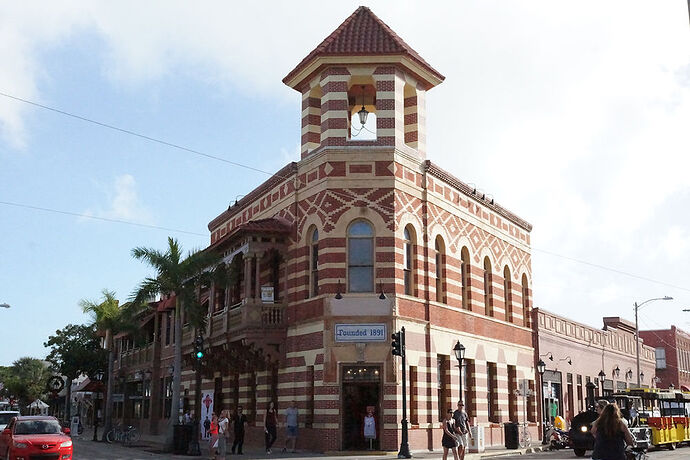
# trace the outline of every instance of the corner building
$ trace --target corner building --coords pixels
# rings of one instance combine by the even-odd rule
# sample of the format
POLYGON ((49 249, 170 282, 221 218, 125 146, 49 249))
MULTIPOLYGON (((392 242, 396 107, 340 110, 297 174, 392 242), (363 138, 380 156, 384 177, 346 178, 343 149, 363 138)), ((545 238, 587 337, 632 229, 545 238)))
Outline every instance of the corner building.
MULTIPOLYGON (((375 410, 377 437, 374 448, 397 450, 401 441, 402 391, 401 360, 391 355, 390 334, 405 326, 407 338, 409 440, 411 449, 440 449, 442 414, 457 403, 460 376, 452 349, 459 340, 466 349, 463 378, 464 397, 471 420, 483 432, 486 445, 503 445, 503 421, 537 421, 535 398, 515 396, 521 383, 534 390, 535 374, 530 320, 531 300, 530 224, 426 159, 425 95, 444 78, 366 7, 359 8, 283 79, 286 84, 302 94, 302 134, 301 161, 291 163, 210 222, 211 246, 223 254, 228 284, 204 286, 199 294, 209 311, 202 391, 214 393, 214 410, 242 405, 251 422, 247 443, 263 443, 263 418, 269 400, 277 400, 280 416, 293 399, 298 402, 300 430, 298 448, 321 451, 365 449, 361 424, 369 406, 375 410), (368 139, 364 140, 358 114, 363 108, 374 122, 368 139)), ((194 378, 190 361, 183 373, 184 396, 193 402, 194 378)), ((190 354, 193 332, 186 327, 183 333, 185 356, 190 354)), ((163 375, 169 363, 163 360, 157 365, 163 375)), ((170 327, 161 313, 161 329, 170 327)), ((536 424, 532 423, 533 439, 537 438, 536 424)), ((278 446, 285 434, 279 429, 278 446)))

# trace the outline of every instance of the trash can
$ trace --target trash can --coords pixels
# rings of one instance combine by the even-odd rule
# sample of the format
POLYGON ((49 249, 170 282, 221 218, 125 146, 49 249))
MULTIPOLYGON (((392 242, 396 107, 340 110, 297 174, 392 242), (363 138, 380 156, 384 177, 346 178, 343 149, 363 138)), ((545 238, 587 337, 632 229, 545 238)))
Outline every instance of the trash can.
POLYGON ((504 431, 505 447, 508 449, 519 449, 519 424, 515 422, 505 422, 504 425, 504 431))
POLYGON ((174 454, 186 454, 188 450, 189 444, 192 438, 193 426, 188 424, 187 425, 177 424, 174 427, 174 433, 173 446, 174 454))

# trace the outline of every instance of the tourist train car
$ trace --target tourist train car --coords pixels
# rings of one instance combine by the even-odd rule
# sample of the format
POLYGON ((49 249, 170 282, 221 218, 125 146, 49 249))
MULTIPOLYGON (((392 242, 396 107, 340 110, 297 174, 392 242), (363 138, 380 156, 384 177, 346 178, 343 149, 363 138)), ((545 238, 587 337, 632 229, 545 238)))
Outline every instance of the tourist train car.
POLYGON ((671 389, 667 390, 647 389, 630 389, 618 394, 625 394, 639 396, 641 402, 638 419, 641 426, 648 426, 651 432, 651 442, 654 446, 675 449, 679 444, 690 441, 690 393, 671 389))

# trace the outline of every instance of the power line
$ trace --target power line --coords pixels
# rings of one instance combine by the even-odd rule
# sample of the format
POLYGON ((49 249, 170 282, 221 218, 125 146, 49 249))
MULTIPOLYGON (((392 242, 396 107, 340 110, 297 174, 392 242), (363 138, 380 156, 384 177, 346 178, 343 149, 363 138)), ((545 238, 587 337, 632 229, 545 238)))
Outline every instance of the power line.
POLYGON ((199 236, 208 237, 208 235, 204 234, 177 229, 140 223, 118 219, 102 217, 79 213, 36 206, 12 202, 0 201, 0 205, 11 206, 21 208, 53 213, 73 216, 108 222, 126 224, 141 227, 167 231, 199 236))
POLYGON ((272 177, 275 176, 286 179, 286 177, 277 175, 248 165, 236 162, 217 156, 209 154, 193 149, 126 129, 78 115, 72 113, 15 96, 6 93, 0 92, 0 96, 2 96, 40 108, 106 128, 153 142, 207 158, 268 175, 272 177))
MULTIPOLYGON (((228 160, 224 158, 209 154, 160 139, 156 138, 82 116, 2 92, 0 92, 1 96, 21 102, 46 110, 103 127, 109 129, 190 153, 203 157, 265 174, 271 177, 278 177, 282 179, 289 179, 289 177, 271 173, 248 165, 228 160)), ((538 248, 532 246, 531 250, 585 265, 633 278, 689 292, 690 288, 686 288, 650 278, 634 274, 617 269, 590 262, 538 248)), ((40 210, 58 212, 82 217, 106 220, 108 218, 97 218, 90 216, 35 207, 40 210)), ((382 204, 377 204, 380 208, 395 212, 395 207, 382 204)), ((111 221, 146 227, 146 224, 139 224, 115 219, 111 221)), ((161 229, 202 236, 201 234, 172 229, 160 228, 161 229)), ((159 228, 154 226, 150 228, 159 228)))

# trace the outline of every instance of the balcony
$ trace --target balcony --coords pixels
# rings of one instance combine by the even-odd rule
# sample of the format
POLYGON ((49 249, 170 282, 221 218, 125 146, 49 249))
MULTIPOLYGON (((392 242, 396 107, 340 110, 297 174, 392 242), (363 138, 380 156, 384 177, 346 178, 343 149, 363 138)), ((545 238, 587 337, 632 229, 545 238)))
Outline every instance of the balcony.
POLYGON ((138 366, 151 363, 153 359, 153 344, 149 344, 142 347, 135 348, 122 352, 118 361, 120 367, 138 366))

